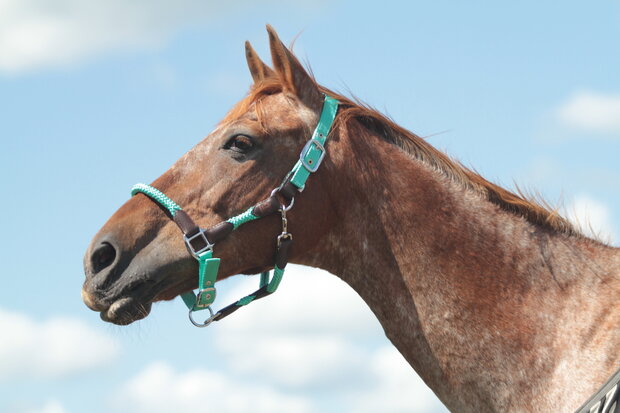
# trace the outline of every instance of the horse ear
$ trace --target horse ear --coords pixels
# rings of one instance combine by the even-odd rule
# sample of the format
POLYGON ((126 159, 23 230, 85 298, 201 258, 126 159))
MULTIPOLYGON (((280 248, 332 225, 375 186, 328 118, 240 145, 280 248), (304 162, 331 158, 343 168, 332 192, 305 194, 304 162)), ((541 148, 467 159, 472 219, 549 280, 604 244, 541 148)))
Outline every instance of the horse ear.
POLYGON ((272 69, 265 64, 258 56, 254 49, 252 47, 249 41, 245 41, 245 46, 246 58, 248 66, 254 82, 258 82, 268 77, 275 76, 275 74, 272 69))
POLYGON ((314 108, 320 108, 322 100, 322 95, 317 84, 314 80, 307 72, 295 56, 284 45, 279 38, 273 27, 267 24, 267 30, 269 35, 271 55, 275 71, 280 77, 284 84, 285 88, 292 92, 304 103, 309 107, 314 108))

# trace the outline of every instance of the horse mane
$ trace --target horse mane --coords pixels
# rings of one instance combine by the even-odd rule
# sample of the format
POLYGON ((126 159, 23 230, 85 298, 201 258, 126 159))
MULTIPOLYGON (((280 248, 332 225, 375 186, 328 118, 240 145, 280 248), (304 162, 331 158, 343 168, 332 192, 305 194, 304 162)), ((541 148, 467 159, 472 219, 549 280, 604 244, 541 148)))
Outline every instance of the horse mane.
POLYGON ((397 146, 415 158, 429 165, 446 176, 452 181, 476 193, 506 211, 522 217, 532 224, 552 231, 570 235, 582 235, 571 223, 541 199, 536 200, 519 189, 514 193, 491 182, 434 147, 421 137, 407 130, 376 110, 357 99, 353 100, 323 88, 323 91, 338 99, 341 104, 338 114, 337 121, 343 125, 354 119, 389 142, 397 146))
MULTIPOLYGON (((334 127, 347 127, 351 121, 356 121, 388 142, 395 145, 416 159, 425 163, 446 176, 450 180, 478 194, 501 209, 516 215, 541 228, 566 235, 583 236, 580 232, 566 219, 539 197, 535 199, 519 189, 514 193, 491 182, 432 146, 426 140, 402 127, 381 113, 357 99, 352 99, 329 90, 317 84, 320 90, 337 99, 340 104, 334 127)), ((257 103, 265 96, 281 92, 284 87, 278 78, 271 77, 254 84, 248 95, 235 106, 221 122, 234 119, 245 113, 252 104, 257 103)), ((260 108, 257 113, 259 123, 262 117, 260 108)))

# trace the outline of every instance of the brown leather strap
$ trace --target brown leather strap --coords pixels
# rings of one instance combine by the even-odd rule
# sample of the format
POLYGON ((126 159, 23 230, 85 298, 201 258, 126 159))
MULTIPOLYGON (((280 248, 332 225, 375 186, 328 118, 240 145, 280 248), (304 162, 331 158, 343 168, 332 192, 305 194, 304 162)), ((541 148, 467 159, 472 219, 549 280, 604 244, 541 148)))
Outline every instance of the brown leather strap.
POLYGON ((185 236, 191 236, 195 234, 199 231, 199 228, 191 218, 185 211, 181 210, 177 210, 173 218, 173 220, 181 230, 185 236))
POLYGON ((224 221, 206 230, 207 237, 210 242, 214 244, 222 240, 228 236, 234 229, 234 226, 231 222, 224 221))
MULTIPOLYGON (((200 228, 186 212, 182 210, 176 210, 173 220, 187 238, 191 239, 189 242, 194 251, 198 251, 207 246, 204 235, 210 244, 214 244, 226 238, 234 229, 234 225, 226 221, 221 222, 206 230, 202 230, 203 235, 197 235, 201 230, 200 228)), ((251 213, 260 218, 273 214, 279 211, 281 206, 277 196, 273 195, 255 205, 251 213)), ((276 266, 283 270, 288 261, 288 252, 292 242, 292 237, 286 237, 280 239, 276 254, 276 266)), ((290 202, 297 192, 297 188, 289 182, 288 182, 277 192, 290 202)))
POLYGON ((281 196, 282 196, 289 202, 292 200, 299 191, 298 188, 287 179, 287 180, 280 188, 278 192, 281 196))
POLYGON ((280 204, 276 196, 274 195, 262 201, 255 205, 252 211, 252 214, 260 218, 276 213, 280 209, 280 204))
POLYGON ((277 249, 276 256, 276 260, 275 265, 279 268, 283 270, 287 265, 288 261, 289 250, 292 244, 292 236, 289 235, 289 237, 280 239, 280 243, 277 249))

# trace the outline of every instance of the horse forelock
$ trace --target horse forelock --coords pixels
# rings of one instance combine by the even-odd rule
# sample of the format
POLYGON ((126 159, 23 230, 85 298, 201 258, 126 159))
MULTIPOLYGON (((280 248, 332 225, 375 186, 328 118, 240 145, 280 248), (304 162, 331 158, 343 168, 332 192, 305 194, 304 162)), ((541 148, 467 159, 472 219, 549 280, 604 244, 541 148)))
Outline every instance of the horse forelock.
POLYGON ((248 112, 254 104, 256 107, 256 115, 260 126, 264 128, 265 122, 264 123, 265 112, 259 103, 267 96, 282 92, 283 90, 283 84, 278 78, 270 77, 256 83, 250 88, 249 93, 232 108, 218 124, 221 125, 238 119, 248 112))

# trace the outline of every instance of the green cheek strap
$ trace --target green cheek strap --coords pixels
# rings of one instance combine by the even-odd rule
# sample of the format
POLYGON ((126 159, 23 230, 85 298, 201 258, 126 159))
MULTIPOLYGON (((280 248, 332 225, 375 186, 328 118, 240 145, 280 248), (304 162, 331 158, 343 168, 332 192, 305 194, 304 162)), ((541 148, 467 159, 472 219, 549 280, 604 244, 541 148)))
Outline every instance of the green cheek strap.
POLYGON ((220 263, 220 259, 212 257, 213 252, 210 250, 198 255, 197 258, 199 265, 199 289, 197 295, 192 291, 182 294, 181 296, 188 309, 195 311, 207 309, 214 301, 216 297, 216 293, 215 284, 220 263))
POLYGON ((313 173, 317 171, 326 153, 325 144, 338 109, 338 101, 330 96, 325 96, 323 107, 318 123, 311 138, 306 144, 300 154, 300 158, 291 171, 291 175, 290 182, 294 184, 299 190, 303 190, 305 184, 311 173, 313 173))

